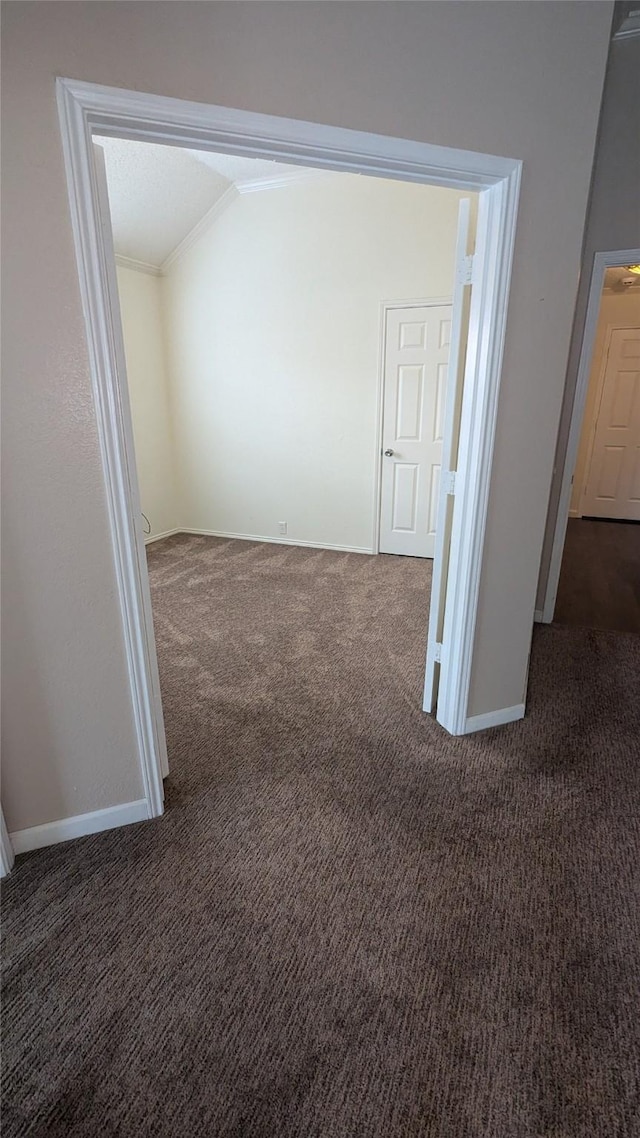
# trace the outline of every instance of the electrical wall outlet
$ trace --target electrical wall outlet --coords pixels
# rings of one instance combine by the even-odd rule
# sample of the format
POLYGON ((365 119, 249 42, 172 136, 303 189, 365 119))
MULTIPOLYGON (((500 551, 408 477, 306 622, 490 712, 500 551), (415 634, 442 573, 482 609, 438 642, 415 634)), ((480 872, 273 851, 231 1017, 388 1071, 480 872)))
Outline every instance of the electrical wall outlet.
POLYGON ((277 523, 278 525, 278 531, 279 535, 287 535, 287 521, 281 521, 277 523))

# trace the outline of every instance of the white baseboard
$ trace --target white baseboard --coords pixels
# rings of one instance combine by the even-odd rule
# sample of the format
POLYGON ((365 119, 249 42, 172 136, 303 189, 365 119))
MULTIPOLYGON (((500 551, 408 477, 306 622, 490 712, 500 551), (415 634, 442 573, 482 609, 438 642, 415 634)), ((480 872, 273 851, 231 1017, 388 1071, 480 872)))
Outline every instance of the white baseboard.
POLYGON ((6 825, 3 812, 0 807, 0 877, 3 878, 9 874, 14 864, 14 851, 6 825))
POLYGON ((13 832, 9 835, 14 852, 18 854, 87 835, 149 819, 149 812, 146 798, 75 816, 70 817, 13 832))
POLYGON ((580 510, 576 509, 570 509, 568 513, 568 518, 581 518, 582 514, 580 510))
POLYGON ((540 623, 544 622, 544 613, 542 609, 536 609, 534 612, 534 623, 540 623))
POLYGON ((474 716, 467 718, 465 725, 465 735, 478 731, 506 724, 523 718, 525 714, 525 703, 474 716))
POLYGON ((175 528, 164 532, 156 534, 145 535, 145 546, 159 540, 175 535, 184 531, 179 528, 175 528))
POLYGON ((222 538, 255 542, 279 544, 329 550, 343 552, 373 555, 374 551, 371 547, 358 547, 338 544, 314 542, 294 539, 288 536, 265 536, 231 532, 219 531, 187 527, 183 527, 178 532, 192 535, 217 537, 222 538))

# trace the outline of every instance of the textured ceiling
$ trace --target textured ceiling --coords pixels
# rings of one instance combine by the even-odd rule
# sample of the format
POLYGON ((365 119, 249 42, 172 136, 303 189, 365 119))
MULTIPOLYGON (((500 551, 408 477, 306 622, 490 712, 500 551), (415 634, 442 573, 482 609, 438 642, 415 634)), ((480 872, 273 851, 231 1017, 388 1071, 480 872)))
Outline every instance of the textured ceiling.
POLYGON ((624 267, 615 267, 606 270, 605 275, 605 287, 613 290, 617 292, 628 292, 630 287, 635 290, 640 289, 640 275, 633 275, 624 267), (633 285, 624 284, 625 281, 633 281, 633 285))
POLYGON ((182 240, 232 184, 271 179, 279 173, 292 171, 295 167, 271 161, 205 152, 116 138, 100 137, 95 140, 104 150, 115 248, 118 255, 159 267, 182 240))

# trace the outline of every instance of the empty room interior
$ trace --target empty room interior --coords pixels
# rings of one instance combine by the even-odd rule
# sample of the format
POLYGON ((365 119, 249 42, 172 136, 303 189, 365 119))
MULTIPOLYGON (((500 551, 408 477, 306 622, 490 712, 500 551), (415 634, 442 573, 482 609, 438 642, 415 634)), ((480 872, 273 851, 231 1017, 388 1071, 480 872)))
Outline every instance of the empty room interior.
MULTIPOLYGON (((364 631, 375 626, 380 606, 396 605, 400 619, 415 626, 395 635, 390 662, 406 653, 414 687, 406 693, 410 707, 421 708, 432 565, 438 511, 460 191, 116 138, 96 138, 104 153, 140 504, 137 522, 145 541, 165 707, 181 706, 180 726, 165 713, 169 768, 176 780, 189 757, 179 740, 185 712, 203 732, 201 777, 216 780, 220 730, 206 737, 221 709, 231 744, 243 728, 255 674, 263 674, 262 731, 269 715, 295 714, 301 679, 308 690, 315 667, 337 666, 364 631), (415 603, 410 613, 392 595, 408 586, 415 603), (243 700, 236 700, 241 677, 250 685, 243 700)), ((477 202, 468 196, 472 243, 477 202)))
POLYGON ((630 264, 606 269, 601 295, 583 419, 573 483, 554 619, 564 624, 640 633, 640 264, 630 264))
POLYGON ((637 1138, 640 1133, 640 694, 640 212, 640 12, 627 0, 414 1, 214 0, 10 0, 2 3, 3 652, 1 825, 3 1138, 637 1138))

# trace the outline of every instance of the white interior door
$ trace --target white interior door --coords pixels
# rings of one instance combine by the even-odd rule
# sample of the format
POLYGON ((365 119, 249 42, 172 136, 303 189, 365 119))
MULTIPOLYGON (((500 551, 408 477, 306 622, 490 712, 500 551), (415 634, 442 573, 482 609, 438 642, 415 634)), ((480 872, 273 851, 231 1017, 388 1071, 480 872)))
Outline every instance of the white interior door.
POLYGON ((123 426, 126 436, 126 451, 123 475, 127 480, 130 499, 134 505, 135 517, 133 521, 135 532, 136 568, 144 615, 143 627, 137 631, 139 635, 138 649, 146 658, 146 670, 152 689, 150 694, 157 713, 148 727, 154 736, 154 750, 160 769, 161 779, 169 773, 153 622, 139 490, 135 459, 134 441, 126 375, 126 362, 122 332, 115 257, 104 152, 101 147, 93 143, 93 150, 99 217, 105 256, 106 289, 111 316, 110 327, 113 336, 119 382, 119 391, 123 426))
POLYGON ((470 222, 471 204, 470 199, 462 199, 459 206, 455 261, 455 277, 453 300, 451 308, 451 330, 442 428, 441 465, 437 506, 425 683, 423 708, 431 713, 436 710, 447 595, 447 581, 452 527, 461 412, 473 269, 472 243, 470 222))
POLYGON ((451 330, 451 304, 387 309, 385 340, 383 416, 383 445, 379 549, 381 553, 434 557, 437 508, 438 504, 447 371, 451 330))
POLYGON ((618 328, 611 331, 599 408, 595 429, 591 458, 582 505, 582 514, 587 516, 640 521, 640 328, 618 328))

